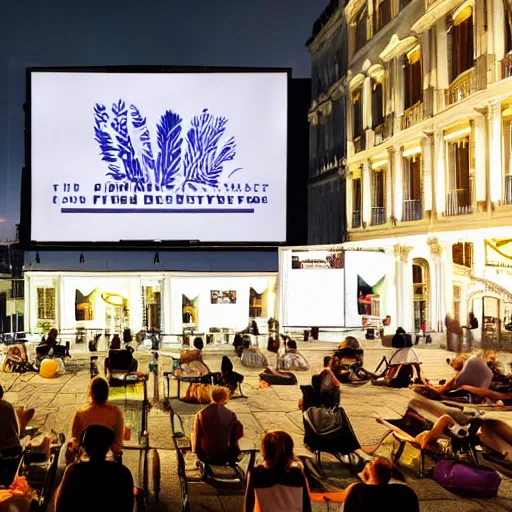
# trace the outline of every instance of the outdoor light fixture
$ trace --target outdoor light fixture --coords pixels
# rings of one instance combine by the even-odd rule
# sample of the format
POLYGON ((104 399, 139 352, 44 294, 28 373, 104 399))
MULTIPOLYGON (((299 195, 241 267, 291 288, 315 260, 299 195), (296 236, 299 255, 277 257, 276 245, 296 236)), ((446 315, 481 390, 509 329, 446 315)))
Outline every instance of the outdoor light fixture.
POLYGON ((36 253, 35 260, 37 264, 40 264, 40 258, 38 250, 36 253))
POLYGON ((160 263, 160 260, 158 251, 156 251, 154 257, 154 264, 160 263))
POLYGON ((80 258, 79 260, 81 264, 85 262, 85 258, 83 254, 84 253, 81 253, 80 258))

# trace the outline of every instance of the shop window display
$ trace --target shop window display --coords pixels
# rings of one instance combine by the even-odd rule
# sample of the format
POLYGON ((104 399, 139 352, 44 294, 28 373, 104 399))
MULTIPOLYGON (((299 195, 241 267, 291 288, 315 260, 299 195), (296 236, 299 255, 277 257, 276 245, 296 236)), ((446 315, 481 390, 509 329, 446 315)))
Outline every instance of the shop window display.
POLYGON ((161 296, 160 287, 156 286, 146 286, 142 288, 143 320, 145 329, 149 331, 155 331, 160 330, 161 322, 161 296))
POLYGON ((75 293, 75 319, 77 322, 84 321, 90 321, 94 320, 93 305, 93 295, 94 291, 89 294, 90 295, 85 296, 77 289, 75 293))
POLYGON ((37 302, 38 320, 55 320, 55 288, 51 287, 37 287, 37 302))
POLYGON ((198 325, 198 298, 190 299, 183 294, 182 297, 182 316, 183 328, 195 329, 198 325))

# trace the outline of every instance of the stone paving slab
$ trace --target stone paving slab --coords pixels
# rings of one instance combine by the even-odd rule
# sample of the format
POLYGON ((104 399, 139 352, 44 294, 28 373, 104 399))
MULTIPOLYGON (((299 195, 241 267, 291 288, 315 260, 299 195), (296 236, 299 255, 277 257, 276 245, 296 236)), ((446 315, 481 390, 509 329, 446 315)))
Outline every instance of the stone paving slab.
MULTIPOLYGON (((238 358, 232 356, 232 347, 216 346, 205 348, 205 360, 213 371, 219 371, 222 355, 228 355, 234 363, 235 370, 245 374, 244 393, 249 397, 232 400, 228 405, 237 415, 244 425, 246 436, 242 441, 243 447, 258 446, 265 429, 282 428, 290 432, 295 441, 297 454, 309 454, 302 444, 302 414, 297 408, 300 393, 299 386, 259 388, 258 383, 260 370, 243 368, 238 358)), ((69 434, 73 414, 77 407, 85 402, 90 373, 84 367, 52 380, 46 380, 34 374, 0 374, 0 382, 6 391, 6 399, 19 407, 32 405, 37 409, 32 423, 69 434)), ((399 418, 415 394, 410 390, 393 390, 368 384, 360 387, 342 386, 342 403, 362 444, 372 444, 378 441, 387 430, 375 421, 375 417, 399 418)), ((421 512, 496 511, 512 510, 512 481, 504 477, 498 498, 491 500, 469 500, 458 497, 428 479, 422 480, 409 475, 408 482, 421 499, 421 512)), ((150 444, 158 448, 162 467, 162 485, 160 510, 181 510, 179 484, 176 472, 177 464, 171 436, 169 416, 157 403, 149 415, 150 444)), ((193 485, 191 489, 193 511, 242 511, 243 496, 222 496, 206 485, 193 485)), ((421 347, 417 349, 427 377, 434 381, 451 376, 452 371, 445 361, 451 354, 436 347, 421 347)), ((333 343, 309 343, 298 346, 311 363, 311 371, 296 374, 300 383, 309 383, 312 373, 321 369, 323 357, 334 349, 333 343)), ((365 342, 365 366, 373 371, 384 355, 392 354, 392 349, 382 348, 372 342, 365 342)), ((172 401, 177 413, 183 416, 186 428, 190 429, 193 417, 201 406, 172 401)), ((494 410, 486 413, 512 423, 512 412, 506 413, 494 410)), ((161 357, 160 371, 170 369, 170 358, 161 357)), ((149 357, 147 353, 138 356, 142 370, 147 367, 149 357)), ((160 379, 159 397, 163 397, 164 381, 160 379)), ((314 510, 327 510, 324 504, 314 504, 314 510)), ((151 379, 149 385, 149 397, 155 396, 151 379)), ((126 462, 136 470, 136 463, 127 458, 126 462)), ((268 358, 272 365, 275 361, 275 356, 269 353, 268 358)), ((339 477, 344 473, 338 468, 339 477)))

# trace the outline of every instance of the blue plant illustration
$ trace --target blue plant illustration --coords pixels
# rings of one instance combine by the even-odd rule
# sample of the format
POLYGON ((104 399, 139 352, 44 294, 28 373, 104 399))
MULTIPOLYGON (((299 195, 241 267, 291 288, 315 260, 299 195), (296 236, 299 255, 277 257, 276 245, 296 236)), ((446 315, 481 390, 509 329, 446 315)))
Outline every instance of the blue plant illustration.
MULTIPOLYGON (((115 180, 134 183, 142 189, 142 185, 151 184, 158 190, 179 188, 183 190, 189 188, 194 191, 199 189, 218 188, 226 163, 234 160, 236 156, 236 144, 234 136, 223 142, 228 122, 227 118, 210 114, 206 108, 192 120, 184 138, 181 116, 171 110, 167 110, 161 117, 156 127, 158 153, 155 160, 150 131, 146 119, 135 105, 131 104, 128 109, 126 102, 120 99, 112 105, 110 113, 104 105, 97 103, 94 108, 95 125, 94 129, 95 139, 99 146, 102 160, 107 163, 108 169, 106 176, 115 180)), ((236 172, 242 169, 238 167, 229 174, 228 179, 236 172)))
POLYGON ((206 185, 216 187, 223 170, 224 163, 234 159, 236 146, 234 137, 228 140, 219 151, 219 143, 226 130, 227 119, 223 117, 214 117, 205 109, 200 116, 194 117, 191 123, 192 126, 187 133, 187 148, 184 159, 185 175, 184 188, 189 184, 194 190, 196 185, 206 185))
POLYGON ((181 136, 182 128, 181 126, 182 120, 179 115, 169 110, 161 117, 160 122, 157 126, 157 136, 159 151, 156 168, 155 182, 162 187, 168 187, 173 185, 181 167, 181 148, 183 140, 181 136))

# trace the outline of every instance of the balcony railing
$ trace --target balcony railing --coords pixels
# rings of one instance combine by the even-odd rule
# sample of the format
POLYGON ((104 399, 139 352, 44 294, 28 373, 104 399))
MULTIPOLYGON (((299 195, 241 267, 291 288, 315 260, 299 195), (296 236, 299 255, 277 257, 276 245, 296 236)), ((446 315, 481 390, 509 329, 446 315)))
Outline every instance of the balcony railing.
POLYGON ((468 191, 463 189, 459 189, 453 191, 449 193, 447 197, 446 209, 445 216, 453 216, 460 215, 469 214, 473 212, 473 208, 470 201, 468 191))
POLYGON ((511 52, 507 54, 506 54, 502 60, 501 62, 502 64, 502 77, 503 79, 512 76, 512 52, 511 52))
POLYGON ((363 135, 358 137, 353 140, 354 148, 354 152, 357 153, 364 150, 365 148, 365 138, 364 133, 363 135))
POLYGON ((372 207, 372 214, 371 221, 372 225, 381 225, 385 223, 386 221, 385 211, 385 207, 372 207))
POLYGON ((419 102, 411 107, 405 110, 402 119, 402 129, 404 130, 413 126, 417 124, 423 120, 423 102, 419 102))
POLYGON ((389 115, 384 118, 384 121, 375 128, 375 145, 379 145, 386 140, 392 137, 393 133, 393 115, 389 115))
POLYGON ((475 68, 470 68, 464 72, 459 75, 450 85, 448 91, 448 104, 452 104, 462 100, 467 97, 476 90, 475 68))
POLYGON ((422 207, 421 200, 413 199, 411 200, 404 200, 403 204, 402 221, 416 221, 422 219, 422 207))
POLYGON ((504 200, 505 204, 512 204, 512 175, 508 175, 510 176, 505 176, 505 189, 504 200))
POLYGON ((359 210, 354 210, 352 216, 352 228, 360 228, 361 226, 361 211, 359 210))

